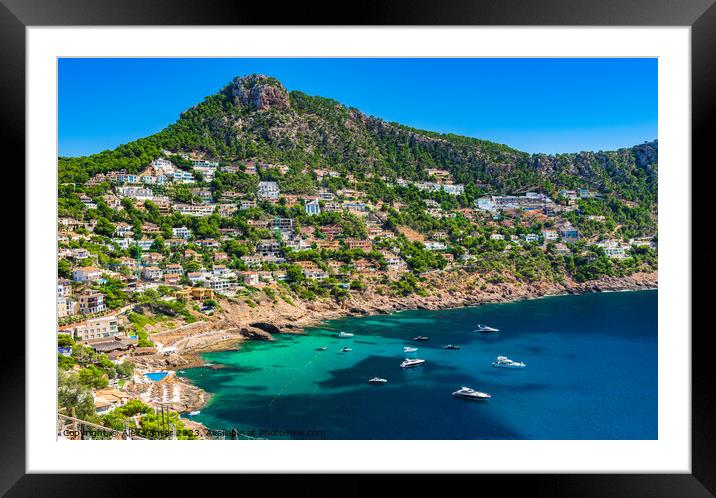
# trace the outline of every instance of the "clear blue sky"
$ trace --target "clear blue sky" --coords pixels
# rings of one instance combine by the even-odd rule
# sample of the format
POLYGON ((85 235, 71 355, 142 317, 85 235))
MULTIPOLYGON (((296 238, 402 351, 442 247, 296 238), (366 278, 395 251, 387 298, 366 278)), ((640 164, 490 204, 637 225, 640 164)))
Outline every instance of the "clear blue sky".
POLYGON ((449 132, 495 141, 529 152, 574 152, 584 150, 609 150, 633 145, 657 138, 657 59, 59 59, 59 154, 66 156, 88 155, 157 132, 177 119, 180 112, 219 90, 235 76, 256 73, 271 75, 281 80, 288 89, 331 98, 375 116, 418 128, 441 132, 449 132))

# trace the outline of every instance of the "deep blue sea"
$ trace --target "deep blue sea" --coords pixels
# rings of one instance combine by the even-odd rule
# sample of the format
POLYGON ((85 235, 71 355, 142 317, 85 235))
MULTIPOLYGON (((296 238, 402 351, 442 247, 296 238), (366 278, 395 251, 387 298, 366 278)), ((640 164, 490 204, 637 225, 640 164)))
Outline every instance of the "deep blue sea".
MULTIPOLYGON (((214 396, 194 419, 213 429, 257 431, 317 431, 318 439, 656 439, 658 435, 657 404, 657 290, 562 296, 441 311, 408 311, 388 315, 335 320, 307 330, 307 335, 277 335, 275 342, 245 342, 239 351, 205 353, 204 360, 222 368, 200 367, 179 373, 214 396), (454 398, 450 394, 464 385, 493 395, 489 401, 477 402, 454 398), (520 370, 497 368, 490 365, 499 354, 528 365, 520 370), (407 355, 428 360, 423 366, 404 370, 398 365, 407 355), (478 322, 501 329, 497 334, 480 334, 472 332, 478 322), (375 375, 389 380, 386 385, 371 385, 366 382, 375 375), (337 338, 339 330, 356 334, 350 339, 337 338), (418 347, 417 353, 402 353, 405 345, 418 347), (417 334, 430 337, 427 342, 412 342, 417 334), (460 350, 441 349, 446 344, 460 345, 460 350), (353 349, 350 353, 339 352, 344 345, 353 349)), ((274 437, 286 438, 285 432, 274 437)))

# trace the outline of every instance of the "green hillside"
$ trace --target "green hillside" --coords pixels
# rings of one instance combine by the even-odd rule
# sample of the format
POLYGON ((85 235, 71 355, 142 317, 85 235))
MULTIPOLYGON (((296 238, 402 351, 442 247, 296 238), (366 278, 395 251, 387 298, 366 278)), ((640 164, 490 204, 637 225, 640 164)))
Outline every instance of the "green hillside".
POLYGON ((366 115, 357 109, 347 107, 331 99, 308 95, 299 91, 288 92, 278 80, 261 74, 236 78, 218 93, 182 113, 177 121, 158 133, 91 156, 75 158, 59 158, 59 183, 84 183, 92 174, 122 169, 137 173, 165 150, 176 152, 196 151, 222 161, 239 161, 249 159, 319 168, 325 167, 358 175, 366 174, 411 180, 425 179, 427 168, 442 168, 450 171, 457 182, 465 183, 468 195, 477 195, 477 187, 497 193, 514 193, 531 189, 553 190, 558 187, 574 188, 582 187, 616 195, 626 200, 655 203, 657 196, 657 141, 615 151, 552 155, 531 155, 505 145, 463 136, 419 130, 366 115))

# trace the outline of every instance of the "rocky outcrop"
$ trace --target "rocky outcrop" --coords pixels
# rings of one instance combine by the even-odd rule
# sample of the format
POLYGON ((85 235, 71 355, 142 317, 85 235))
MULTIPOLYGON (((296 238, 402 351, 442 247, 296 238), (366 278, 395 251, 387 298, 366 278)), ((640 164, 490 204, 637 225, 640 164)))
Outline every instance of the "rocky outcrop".
POLYGON ((272 108, 282 110, 286 110, 290 108, 290 104, 288 92, 282 84, 276 79, 263 75, 252 75, 248 76, 235 78, 224 90, 227 95, 231 97, 234 103, 255 110, 266 110, 272 108))
POLYGON ((637 166, 644 168, 648 168, 658 163, 658 139, 653 141, 644 143, 633 147, 635 157, 637 166))
MULTIPOLYGON (((241 332, 240 330, 241 335, 248 339, 257 340, 268 340, 266 341, 274 340, 269 330, 251 325, 252 326, 242 327, 241 332)), ((272 327, 277 330, 278 330, 278 327, 272 327)))
POLYGON ((253 327, 269 333, 270 334, 276 334, 281 333, 281 329, 277 326, 275 324, 263 322, 255 322, 250 324, 252 328, 253 327))

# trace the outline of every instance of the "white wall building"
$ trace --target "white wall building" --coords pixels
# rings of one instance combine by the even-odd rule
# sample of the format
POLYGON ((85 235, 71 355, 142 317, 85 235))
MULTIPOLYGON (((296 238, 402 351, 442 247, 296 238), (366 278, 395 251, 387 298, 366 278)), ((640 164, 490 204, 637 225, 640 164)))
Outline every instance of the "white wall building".
POLYGON ((308 215, 319 215, 321 212, 320 205, 318 199, 314 199, 314 200, 308 202, 304 205, 305 211, 308 215))
POLYGON ((181 238, 187 240, 191 237, 192 233, 191 232, 187 227, 183 226, 181 227, 176 227, 172 229, 174 239, 175 238, 181 238))
POLYGON ((174 180, 172 181, 188 184, 196 183, 193 174, 189 172, 181 170, 176 170, 178 171, 173 172, 170 177, 174 180))
POLYGON ((260 199, 267 200, 278 200, 280 193, 278 183, 274 181, 260 181, 258 187, 258 195, 260 199))
POLYGON ((150 200, 154 198, 153 191, 149 188, 142 187, 136 186, 124 186, 116 188, 116 193, 121 197, 126 197, 133 198, 139 200, 150 200))
POLYGON ((428 242, 424 242, 424 245, 425 249, 433 251, 441 250, 445 250, 446 249, 446 245, 442 242, 436 241, 426 241, 428 242))
POLYGON ((170 161, 164 158, 158 158, 151 162, 151 166, 157 173, 165 175, 172 174, 176 171, 175 165, 170 161))
POLYGON ((83 322, 73 324, 70 326, 59 329, 57 333, 71 335, 76 340, 83 340, 96 339, 115 336, 118 332, 118 319, 116 315, 107 316, 90 319, 83 322))
POLYGON ((171 207, 178 213, 190 216, 210 216, 214 211, 216 204, 199 204, 195 205, 191 204, 175 204, 171 207))

